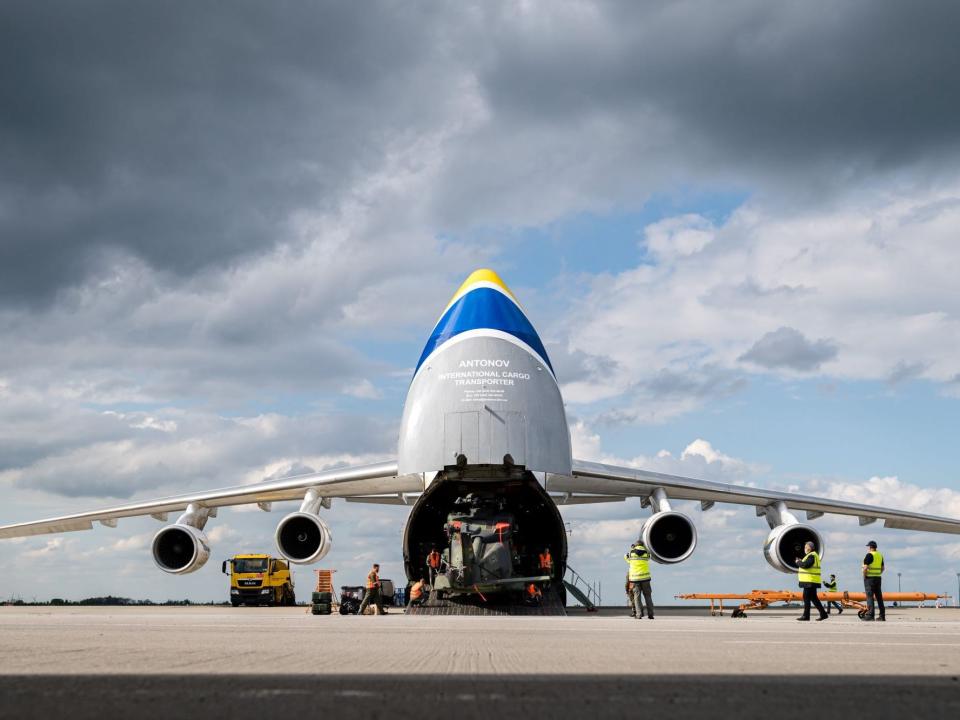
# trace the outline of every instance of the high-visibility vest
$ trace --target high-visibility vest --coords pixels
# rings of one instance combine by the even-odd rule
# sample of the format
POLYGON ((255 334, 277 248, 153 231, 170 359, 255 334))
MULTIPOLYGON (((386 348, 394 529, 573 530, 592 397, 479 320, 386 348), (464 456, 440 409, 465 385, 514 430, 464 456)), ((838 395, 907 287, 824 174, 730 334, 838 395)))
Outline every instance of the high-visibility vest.
POLYGON ((535 584, 531 583, 527 589, 528 594, 532 599, 541 595, 539 588, 537 588, 535 584))
POLYGON ((816 551, 812 551, 803 557, 804 563, 809 557, 813 556, 814 562, 812 566, 808 568, 798 568, 798 579, 800 583, 807 582, 821 584, 820 556, 816 551))
POLYGON ((869 577, 881 577, 883 570, 883 557, 881 553, 875 549, 871 549, 872 560, 871 564, 867 567, 866 576, 869 577))
POLYGON ((826 590, 830 592, 837 592, 837 582, 830 583, 829 581, 824 581, 823 585, 826 590))
POLYGON ((438 551, 432 551, 428 556, 428 564, 430 568, 436 569, 440 567, 441 557, 438 551))
POLYGON ((549 552, 539 554, 539 566, 541 570, 548 570, 552 569, 552 558, 549 552))
POLYGON ((629 563, 629 572, 628 579, 632 582, 636 582, 651 579, 649 564, 649 556, 644 545, 637 545, 632 548, 630 552, 624 555, 625 561, 629 563))
POLYGON ((366 589, 375 589, 378 585, 379 579, 378 575, 376 571, 372 571, 368 574, 367 578, 366 589))
POLYGON ((411 588, 410 596, 411 600, 417 600, 421 598, 423 594, 423 583, 418 581, 411 588))

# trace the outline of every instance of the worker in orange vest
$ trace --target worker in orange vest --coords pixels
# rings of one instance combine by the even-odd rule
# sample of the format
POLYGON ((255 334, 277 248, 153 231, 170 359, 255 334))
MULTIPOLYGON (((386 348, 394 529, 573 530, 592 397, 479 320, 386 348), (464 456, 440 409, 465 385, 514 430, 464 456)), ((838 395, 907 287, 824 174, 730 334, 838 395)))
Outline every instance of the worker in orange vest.
POLYGON ((422 577, 411 586, 408 607, 416 607, 422 605, 425 598, 426 582, 422 577))
POLYGON ((526 599, 529 604, 540 604, 542 598, 542 594, 539 588, 531 582, 526 589, 526 599))
POLYGON ((428 569, 431 587, 434 584, 436 576, 440 570, 442 561, 442 557, 435 547, 433 547, 427 557, 426 565, 428 569))
POLYGON ((539 554, 539 569, 543 575, 544 574, 552 575, 553 567, 553 560, 549 548, 545 548, 543 552, 539 554))
POLYGON ((379 614, 386 614, 382 602, 381 582, 379 576, 380 565, 375 563, 367 577, 364 596, 359 609, 358 614, 363 615, 366 608, 373 601, 379 614))

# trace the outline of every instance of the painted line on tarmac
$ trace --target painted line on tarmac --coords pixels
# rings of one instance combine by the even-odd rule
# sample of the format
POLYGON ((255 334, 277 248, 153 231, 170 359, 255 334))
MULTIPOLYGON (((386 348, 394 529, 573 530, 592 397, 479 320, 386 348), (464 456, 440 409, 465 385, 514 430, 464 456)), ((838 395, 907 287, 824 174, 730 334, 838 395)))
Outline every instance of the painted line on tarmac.
MULTIPOLYGON (((868 646, 870 647, 883 646, 900 647, 909 646, 932 647, 960 647, 960 643, 934 643, 912 642, 871 642, 839 641, 831 641, 832 645, 868 646)), ((822 641, 797 641, 781 640, 772 638, 767 640, 729 640, 724 643, 729 644, 798 645, 815 645, 822 646, 822 641)))

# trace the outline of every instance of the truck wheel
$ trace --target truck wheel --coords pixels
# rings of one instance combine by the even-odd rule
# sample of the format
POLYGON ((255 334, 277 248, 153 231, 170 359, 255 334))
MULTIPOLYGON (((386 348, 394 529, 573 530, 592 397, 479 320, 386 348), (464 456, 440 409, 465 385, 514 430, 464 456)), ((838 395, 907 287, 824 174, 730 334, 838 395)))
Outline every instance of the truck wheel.
POLYGON ((231 603, 232 607, 236 608, 240 606, 240 601, 233 601, 232 599, 231 603))

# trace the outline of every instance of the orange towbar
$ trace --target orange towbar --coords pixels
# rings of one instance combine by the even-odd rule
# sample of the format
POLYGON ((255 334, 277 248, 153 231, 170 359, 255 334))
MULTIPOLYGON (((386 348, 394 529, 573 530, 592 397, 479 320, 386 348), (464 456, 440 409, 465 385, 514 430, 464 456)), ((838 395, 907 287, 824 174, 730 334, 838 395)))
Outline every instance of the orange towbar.
MULTIPOLYGON (((723 600, 745 600, 732 613, 732 617, 746 617, 746 610, 762 610, 774 603, 802 602, 802 592, 786 590, 753 590, 748 593, 696 593, 675 595, 676 599, 691 600, 710 600, 710 615, 723 615, 723 600)), ((824 602, 839 602, 843 608, 856 609, 861 616, 866 609, 864 592, 839 592, 818 592, 818 598, 824 602)), ((951 596, 933 593, 911 592, 884 592, 884 601, 895 602, 914 601, 918 602, 933 601, 951 596)))

